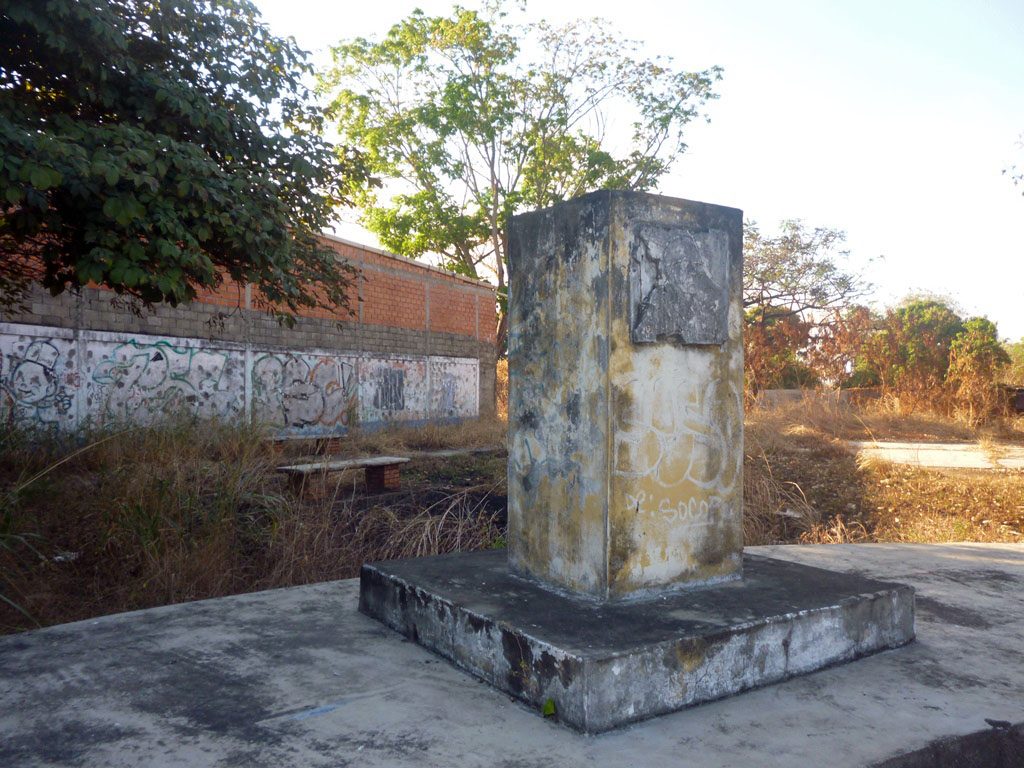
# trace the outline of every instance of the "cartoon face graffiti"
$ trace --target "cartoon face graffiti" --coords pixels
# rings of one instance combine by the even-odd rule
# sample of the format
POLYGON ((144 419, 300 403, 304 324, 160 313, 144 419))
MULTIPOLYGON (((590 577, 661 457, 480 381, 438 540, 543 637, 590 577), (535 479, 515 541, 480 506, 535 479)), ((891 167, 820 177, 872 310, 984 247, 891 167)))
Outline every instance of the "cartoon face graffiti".
POLYGON ((61 351, 50 342, 37 339, 27 346, 22 354, 13 354, 9 356, 11 363, 10 373, 3 382, 3 389, 7 392, 11 406, 20 413, 20 418, 48 422, 53 420, 52 413, 65 414, 71 410, 72 398, 60 383, 56 370, 61 351), (35 420, 30 416, 30 412, 35 412, 35 420))
POLYGON ((57 348, 48 342, 38 340, 31 343, 21 358, 13 358, 15 362, 6 386, 19 404, 27 405, 40 404, 57 394, 58 384, 55 368, 59 355, 57 348))

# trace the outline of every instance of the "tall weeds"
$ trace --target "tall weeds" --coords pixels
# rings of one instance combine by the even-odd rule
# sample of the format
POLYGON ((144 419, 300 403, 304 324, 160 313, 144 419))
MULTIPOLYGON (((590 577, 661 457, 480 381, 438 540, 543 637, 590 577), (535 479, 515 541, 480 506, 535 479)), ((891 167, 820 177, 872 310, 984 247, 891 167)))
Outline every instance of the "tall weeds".
MULTIPOLYGON (((430 508, 377 506, 359 511, 350 499, 331 494, 320 498, 299 497, 289 491, 275 469, 281 458, 266 432, 258 428, 205 422, 181 421, 114 434, 79 435, 75 440, 10 433, 0 444, 0 630, 12 630, 114 612, 273 587, 354 576, 362 562, 409 554, 428 554, 483 547, 503 536, 498 522, 467 495, 455 495, 430 508)), ((449 434, 465 438, 472 426, 449 434)), ((432 440, 444 443, 443 435, 435 433, 432 440)))

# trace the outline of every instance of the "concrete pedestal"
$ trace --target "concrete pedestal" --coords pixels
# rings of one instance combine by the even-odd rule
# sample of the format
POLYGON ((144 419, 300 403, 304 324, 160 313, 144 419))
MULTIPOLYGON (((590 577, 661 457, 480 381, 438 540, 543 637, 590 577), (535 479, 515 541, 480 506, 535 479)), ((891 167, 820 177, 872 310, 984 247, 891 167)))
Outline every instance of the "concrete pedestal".
POLYGON ((742 545, 743 317, 742 288, 742 212, 731 208, 634 192, 603 191, 513 218, 509 225, 509 562, 512 570, 564 590, 610 600, 656 595, 663 590, 740 578, 742 545))
POLYGON ((509 395, 508 552, 475 553, 366 565, 361 577, 360 609, 493 685, 585 732, 598 732, 907 643, 914 637, 914 600, 911 588, 754 557, 743 557, 743 391, 742 212, 737 209, 633 192, 603 191, 512 218, 509 224, 509 395))
POLYGON ((540 711, 550 700, 560 721, 585 732, 596 733, 908 643, 914 636, 914 596, 910 587, 758 556, 744 555, 744 579, 642 601, 604 602, 557 593, 509 573, 505 551, 489 551, 385 562, 362 567, 359 609, 540 711))

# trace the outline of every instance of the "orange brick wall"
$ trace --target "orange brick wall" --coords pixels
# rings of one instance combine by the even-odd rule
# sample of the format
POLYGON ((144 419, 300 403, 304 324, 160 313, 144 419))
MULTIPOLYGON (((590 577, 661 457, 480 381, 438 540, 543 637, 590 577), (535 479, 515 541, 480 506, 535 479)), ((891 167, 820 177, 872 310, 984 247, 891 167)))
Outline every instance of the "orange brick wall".
MULTIPOLYGON (((495 293, 490 286, 419 263, 326 236, 322 242, 359 269, 359 276, 349 295, 349 307, 332 310, 322 308, 301 310, 298 314, 303 317, 357 322, 388 327, 459 335, 493 343, 496 339, 495 293)), ((227 279, 218 291, 201 291, 197 297, 198 303, 230 308, 252 308, 251 298, 247 304, 245 288, 227 279)))

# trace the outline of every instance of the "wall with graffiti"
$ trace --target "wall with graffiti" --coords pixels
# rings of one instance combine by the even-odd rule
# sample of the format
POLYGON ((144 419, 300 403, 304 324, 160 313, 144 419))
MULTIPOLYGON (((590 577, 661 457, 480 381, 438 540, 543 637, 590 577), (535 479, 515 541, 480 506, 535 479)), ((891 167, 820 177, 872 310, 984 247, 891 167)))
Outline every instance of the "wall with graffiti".
POLYGON ((151 422, 181 413, 228 420, 251 420, 272 425, 281 436, 339 435, 356 424, 371 427, 397 422, 408 423, 473 417, 479 414, 479 361, 475 359, 428 356, 386 356, 324 351, 292 351, 216 341, 72 330, 50 327, 0 323, 0 417, 4 424, 65 431, 82 427, 151 422))

